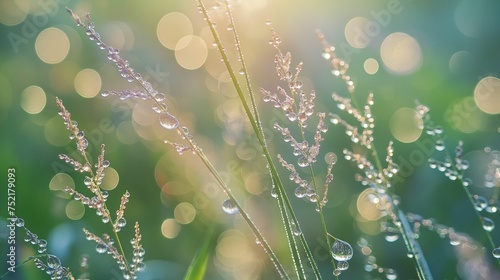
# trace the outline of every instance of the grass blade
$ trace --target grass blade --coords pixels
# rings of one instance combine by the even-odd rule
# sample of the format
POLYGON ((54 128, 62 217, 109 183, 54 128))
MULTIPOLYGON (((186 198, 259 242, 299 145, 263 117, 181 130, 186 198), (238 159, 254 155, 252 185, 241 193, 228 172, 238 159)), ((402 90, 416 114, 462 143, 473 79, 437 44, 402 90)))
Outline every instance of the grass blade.
POLYGON ((184 280, 200 280, 204 279, 209 257, 210 257, 210 246, 214 238, 214 226, 211 226, 210 230, 205 239, 202 246, 193 259, 184 277, 184 280))

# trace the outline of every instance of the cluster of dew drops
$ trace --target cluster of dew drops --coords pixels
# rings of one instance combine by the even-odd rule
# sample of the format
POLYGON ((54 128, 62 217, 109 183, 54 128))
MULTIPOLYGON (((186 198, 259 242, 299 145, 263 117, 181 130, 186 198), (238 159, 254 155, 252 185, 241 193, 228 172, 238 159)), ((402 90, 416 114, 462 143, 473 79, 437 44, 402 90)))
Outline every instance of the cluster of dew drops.
POLYGON ((25 242, 30 243, 37 246, 37 252, 41 254, 46 254, 46 260, 46 264, 37 257, 34 261, 37 268, 44 271, 51 276, 51 279, 68 279, 69 272, 66 268, 61 265, 61 261, 57 256, 46 253, 47 247, 47 241, 44 239, 40 239, 37 235, 26 228, 24 220, 21 218, 16 218, 15 225, 19 228, 23 228, 26 232, 26 236, 24 239, 25 242))

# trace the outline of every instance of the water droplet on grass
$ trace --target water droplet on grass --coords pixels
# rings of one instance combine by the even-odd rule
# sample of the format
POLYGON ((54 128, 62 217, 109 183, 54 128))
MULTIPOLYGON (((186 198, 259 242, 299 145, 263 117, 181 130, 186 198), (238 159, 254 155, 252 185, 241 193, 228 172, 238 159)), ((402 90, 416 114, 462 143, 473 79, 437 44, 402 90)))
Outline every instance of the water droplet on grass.
POLYGON ((353 250, 350 244, 342 240, 338 239, 337 238, 332 246, 332 250, 331 253, 334 259, 338 261, 347 261, 351 259, 353 255, 353 250))
POLYGON ((228 214, 234 214, 238 213, 238 209, 234 203, 231 199, 227 199, 223 202, 222 207, 223 211, 228 214))
POLYGON ((108 248, 105 244, 99 243, 96 246, 96 251, 101 254, 105 253, 106 251, 107 253, 108 248))
POLYGON ((494 257, 498 259, 499 257, 500 259, 500 247, 493 249, 492 253, 494 257))
POLYGON ((165 128, 169 130, 175 129, 179 126, 179 122, 177 118, 169 113, 167 112, 162 112, 161 114, 160 112, 159 118, 160 124, 165 128))
POLYGON ((482 223, 483 229, 488 232, 491 232, 495 227, 495 225, 492 219, 486 217, 482 217, 481 221, 482 223))
POLYGON ((61 266, 61 262, 60 262, 59 258, 53 255, 48 255, 47 260, 47 266, 52 269, 56 269, 60 267, 61 266))

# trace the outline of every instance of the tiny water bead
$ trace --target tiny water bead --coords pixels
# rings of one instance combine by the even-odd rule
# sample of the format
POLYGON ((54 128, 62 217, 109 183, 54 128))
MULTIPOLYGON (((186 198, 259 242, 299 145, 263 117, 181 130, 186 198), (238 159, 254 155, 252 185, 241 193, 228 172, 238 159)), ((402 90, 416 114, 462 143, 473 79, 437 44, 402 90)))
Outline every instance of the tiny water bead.
POLYGON ((126 223, 126 222, 125 218, 120 218, 117 223, 116 226, 120 228, 121 228, 125 227, 126 223))
POLYGON ((495 258, 499 259, 500 257, 500 247, 496 247, 498 248, 493 249, 492 253, 495 258))
POLYGON ((338 261, 347 261, 351 259, 353 255, 353 250, 350 244, 342 240, 338 239, 337 238, 332 246, 332 250, 331 253, 334 259, 338 261))
POLYGON ((300 156, 297 161, 298 166, 302 167, 306 167, 309 166, 309 162, 307 158, 307 157, 304 156, 300 156))
POLYGON ((486 217, 482 217, 481 220, 482 225, 484 230, 488 232, 491 232, 495 227, 495 225, 492 219, 486 217))
POLYGON ((304 198, 306 195, 307 189, 301 186, 300 186, 295 189, 295 196, 298 198, 304 198))
POLYGON ((336 153, 330 152, 325 155, 325 162, 330 165, 332 165, 336 163, 337 161, 337 155, 335 154, 336 153))
POLYGON ((441 140, 437 140, 435 143, 435 149, 438 151, 443 151, 445 149, 445 145, 443 141, 441 140))
POLYGON ((21 218, 16 218, 16 219, 15 223, 17 227, 24 227, 25 223, 23 219, 21 218))
POLYGON ((238 209, 235 204, 232 200, 228 198, 228 199, 225 200, 222 205, 222 209, 225 213, 230 214, 235 214, 239 212, 238 209))
POLYGON ((398 277, 396 271, 393 269, 387 269, 386 272, 386 279, 390 280, 394 280, 398 279, 398 277))
POLYGON ((159 118, 160 124, 165 128, 169 130, 171 130, 175 129, 179 126, 179 122, 177 118, 169 113, 167 112, 162 112, 161 114, 160 112, 159 118))
POLYGON ((337 269, 343 271, 348 269, 349 267, 349 263, 346 261, 339 261, 337 264, 337 269))
POLYGON ((477 195, 475 195, 473 196, 474 202, 474 206, 476 210, 480 212, 481 211, 485 209, 487 207, 488 203, 487 199, 485 197, 477 195))

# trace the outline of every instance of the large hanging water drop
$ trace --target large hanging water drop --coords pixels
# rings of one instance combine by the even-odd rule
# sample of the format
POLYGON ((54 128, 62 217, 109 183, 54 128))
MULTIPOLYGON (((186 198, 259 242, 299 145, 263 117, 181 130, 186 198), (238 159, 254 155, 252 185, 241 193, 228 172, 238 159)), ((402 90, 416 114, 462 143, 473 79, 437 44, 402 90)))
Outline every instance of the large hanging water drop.
POLYGON ((223 202, 222 207, 223 211, 228 214, 234 214, 238 213, 238 209, 235 204, 231 199, 227 199, 223 202))
POLYGON ((170 130, 175 129, 179 126, 179 122, 177 118, 169 113, 167 112, 162 112, 161 114, 160 112, 159 118, 160 124, 165 128, 170 130))
POLYGON ((61 262, 60 262, 59 258, 53 255, 48 255, 47 260, 47 266, 51 269, 56 269, 60 267, 61 266, 61 262))
POLYGON ((347 261, 351 259, 353 255, 353 250, 350 244, 342 240, 338 239, 337 238, 332 246, 332 250, 331 253, 334 259, 338 261, 347 261))

